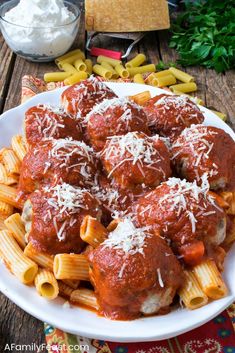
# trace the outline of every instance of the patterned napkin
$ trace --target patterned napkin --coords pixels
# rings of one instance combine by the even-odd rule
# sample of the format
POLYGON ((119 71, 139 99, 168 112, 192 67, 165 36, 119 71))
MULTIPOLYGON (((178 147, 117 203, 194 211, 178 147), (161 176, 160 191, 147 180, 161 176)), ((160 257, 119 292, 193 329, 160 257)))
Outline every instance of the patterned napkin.
MULTIPOLYGON (((228 309, 206 324, 194 330, 174 338, 155 342, 133 343, 115 343, 81 337, 69 334, 62 331, 47 324, 44 324, 45 335, 47 344, 48 353, 235 353, 235 303, 228 308, 228 309)), ((63 86, 63 83, 46 83, 42 80, 32 76, 23 76, 22 83, 22 103, 39 93, 57 88, 63 86)))

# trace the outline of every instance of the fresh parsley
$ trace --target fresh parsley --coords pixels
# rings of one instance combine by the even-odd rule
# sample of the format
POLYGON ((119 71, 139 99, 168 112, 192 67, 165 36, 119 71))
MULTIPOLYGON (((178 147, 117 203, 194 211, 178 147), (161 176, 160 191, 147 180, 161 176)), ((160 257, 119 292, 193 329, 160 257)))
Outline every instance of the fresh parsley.
POLYGON ((161 59, 158 63, 157 65, 156 63, 156 69, 159 70, 164 70, 169 68, 170 67, 176 67, 176 64, 173 62, 164 63, 161 59))
POLYGON ((202 65, 208 68, 212 68, 219 72, 223 72, 235 67, 235 0, 184 0, 185 7, 185 11, 178 16, 172 27, 172 37, 170 41, 170 47, 176 49, 179 55, 178 63, 183 66, 202 65))

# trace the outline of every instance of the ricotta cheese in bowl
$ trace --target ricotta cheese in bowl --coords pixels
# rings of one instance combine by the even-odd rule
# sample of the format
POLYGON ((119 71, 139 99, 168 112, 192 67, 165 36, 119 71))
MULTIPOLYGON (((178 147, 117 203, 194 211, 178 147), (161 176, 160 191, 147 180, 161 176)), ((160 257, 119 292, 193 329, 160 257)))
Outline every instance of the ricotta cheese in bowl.
POLYGON ((70 1, 56 0, 11 0, 0 7, 0 20, 2 33, 7 43, 12 50, 19 55, 34 61, 49 61, 67 52, 73 43, 79 28, 80 12, 77 6, 70 1))

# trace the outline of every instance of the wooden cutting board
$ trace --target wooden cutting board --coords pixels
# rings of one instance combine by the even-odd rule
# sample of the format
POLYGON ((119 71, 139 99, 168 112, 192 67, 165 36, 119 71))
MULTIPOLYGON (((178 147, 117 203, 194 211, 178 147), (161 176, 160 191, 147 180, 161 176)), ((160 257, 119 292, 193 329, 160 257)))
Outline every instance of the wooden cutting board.
POLYGON ((86 26, 86 31, 111 32, 125 32, 148 31, 162 29, 166 29, 170 27, 170 22, 169 18, 168 5, 166 0, 85 0, 86 26))

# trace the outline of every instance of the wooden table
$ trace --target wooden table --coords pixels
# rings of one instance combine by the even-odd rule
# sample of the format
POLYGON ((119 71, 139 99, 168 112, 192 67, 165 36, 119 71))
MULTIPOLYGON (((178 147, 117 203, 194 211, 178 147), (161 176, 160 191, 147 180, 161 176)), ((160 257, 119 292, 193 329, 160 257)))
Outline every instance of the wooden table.
MULTIPOLYGON (((57 69, 53 63, 39 64, 28 62, 12 53, 0 35, 0 113, 17 106, 20 102, 21 92, 21 80, 23 75, 28 74, 43 77, 43 73, 57 69)), ((230 71, 225 74, 218 74, 214 71, 198 67, 187 68, 186 71, 195 76, 199 88, 197 94, 205 103, 207 107, 226 113, 229 119, 228 122, 235 130, 235 73, 230 71)), ((29 315, 19 308, 4 296, 0 293, 0 352, 4 351, 4 348, 7 343, 24 344, 40 344, 44 343, 43 323, 29 315)), ((149 62, 156 63, 161 59, 165 62, 174 61, 178 58, 174 50, 169 49, 168 44, 169 34, 165 31, 148 33, 131 54, 135 55, 138 52, 144 52, 148 57, 149 62)), ((108 48, 119 49, 123 49, 127 43, 116 39, 114 40, 102 38, 100 42, 94 44, 108 48)), ((84 20, 82 20, 80 33, 77 39, 75 46, 83 49, 85 41, 84 20)), ((17 352, 15 349, 11 352, 17 352)), ((43 349, 41 352, 46 353, 43 349)))

